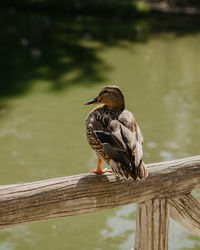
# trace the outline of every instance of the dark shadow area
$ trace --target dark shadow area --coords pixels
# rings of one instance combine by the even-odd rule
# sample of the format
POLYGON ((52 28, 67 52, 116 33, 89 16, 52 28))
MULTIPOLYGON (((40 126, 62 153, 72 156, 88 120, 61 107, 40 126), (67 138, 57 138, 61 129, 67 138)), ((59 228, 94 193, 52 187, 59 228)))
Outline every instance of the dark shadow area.
POLYGON ((77 184, 77 188, 81 188, 85 187, 88 188, 88 185, 94 185, 94 184, 96 185, 98 179, 98 182, 101 186, 103 182, 104 183, 108 183, 110 182, 108 177, 107 174, 88 174, 90 173, 86 174, 82 177, 79 180, 77 184))
POLYGON ((50 80, 52 83, 52 89, 57 90, 72 84, 85 81, 92 82, 104 80, 100 73, 103 63, 100 58, 96 55, 97 48, 90 48, 82 44, 81 40, 85 38, 90 40, 90 29, 85 21, 86 20, 68 19, 64 16, 49 16, 45 14, 41 14, 17 11, 9 10, 11 11, 1 11, 1 32, 0 36, 1 44, 0 52, 1 56, 1 68, 0 91, 0 95, 4 97, 26 93, 30 88, 34 80, 38 79, 45 80, 50 80), (67 79, 62 81, 60 79, 65 73, 72 73, 69 82, 67 79))
POLYGON ((58 91, 76 84, 82 84, 89 85, 101 82, 106 80, 104 73, 111 68, 100 58, 99 53, 103 49, 114 46, 122 46, 122 42, 147 42, 149 38, 153 37, 158 34, 171 32, 178 36, 200 32, 200 20, 199 16, 192 17, 190 16, 162 15, 150 16, 151 15, 135 18, 122 18, 117 15, 115 16, 100 17, 79 15, 67 15, 63 12, 59 13, 31 11, 11 7, 0 10, 0 25, 1 29, 0 38, 1 44, 0 48, 1 62, 0 87, 0 94, 1 100, 5 100, 9 97, 24 94, 28 92, 36 81, 48 81, 51 83, 50 90, 54 91, 58 91))
POLYGON ((146 11, 146 6, 144 3, 142 6, 138 4, 138 2, 134 0, 88 0, 81 1, 79 0, 59 0, 59 4, 57 0, 14 0, 16 1, 10 0, 2 0, 2 6, 5 7, 9 6, 10 7, 27 10, 36 11, 48 11, 48 13, 52 12, 62 13, 69 15, 88 15, 97 17, 113 16, 118 17, 135 17, 141 15, 146 11))

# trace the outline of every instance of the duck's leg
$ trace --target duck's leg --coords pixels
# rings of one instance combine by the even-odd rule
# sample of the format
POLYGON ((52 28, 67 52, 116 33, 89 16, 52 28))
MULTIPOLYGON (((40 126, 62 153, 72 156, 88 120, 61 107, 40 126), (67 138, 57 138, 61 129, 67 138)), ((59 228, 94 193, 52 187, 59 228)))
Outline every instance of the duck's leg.
POLYGON ((93 171, 88 172, 91 173, 103 174, 105 172, 101 170, 101 167, 102 159, 98 157, 97 169, 93 171))

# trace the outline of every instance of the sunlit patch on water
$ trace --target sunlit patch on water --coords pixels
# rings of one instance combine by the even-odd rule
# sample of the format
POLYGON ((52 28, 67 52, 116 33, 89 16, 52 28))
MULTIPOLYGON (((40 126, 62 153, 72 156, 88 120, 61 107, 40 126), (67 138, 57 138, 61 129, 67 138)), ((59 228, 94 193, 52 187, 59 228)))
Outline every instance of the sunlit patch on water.
POLYGON ((116 210, 116 211, 113 215, 113 216, 108 217, 106 221, 106 228, 102 229, 100 233, 104 240, 112 242, 112 245, 114 249, 130 249, 132 246, 134 241, 135 223, 136 209, 136 205, 134 204, 129 204, 131 205, 124 206, 116 210))

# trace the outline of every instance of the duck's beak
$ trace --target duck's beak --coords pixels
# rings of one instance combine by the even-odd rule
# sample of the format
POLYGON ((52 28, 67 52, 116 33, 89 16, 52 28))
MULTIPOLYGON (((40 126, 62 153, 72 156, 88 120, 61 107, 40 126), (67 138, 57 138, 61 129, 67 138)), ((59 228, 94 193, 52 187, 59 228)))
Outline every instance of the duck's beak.
POLYGON ((95 98, 84 104, 87 105, 98 103, 98 97, 95 98))

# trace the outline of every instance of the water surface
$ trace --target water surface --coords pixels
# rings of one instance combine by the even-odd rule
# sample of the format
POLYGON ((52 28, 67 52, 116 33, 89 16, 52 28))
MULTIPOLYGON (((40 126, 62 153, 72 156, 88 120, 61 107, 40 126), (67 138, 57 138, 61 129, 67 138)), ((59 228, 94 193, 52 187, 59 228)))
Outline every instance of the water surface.
MULTIPOLYGON (((90 109, 82 104, 96 96, 102 87, 109 84, 117 84, 123 90, 126 100, 126 107, 134 113, 144 136, 144 161, 148 163, 153 162, 170 160, 199 154, 200 138, 200 70, 200 33, 196 32, 192 33, 188 32, 181 35, 171 30, 150 35, 145 34, 146 22, 129 23, 128 29, 125 23, 105 22, 98 23, 87 21, 86 26, 80 16, 76 21, 65 18, 45 15, 26 15, 14 14, 11 10, 10 14, 13 19, 5 28, 6 34, 3 38, 2 55, 3 61, 1 78, 0 125, 1 157, 0 180, 1 185, 15 183, 34 181, 63 176, 83 173, 96 168, 96 155, 88 146, 85 134, 85 119, 90 109), (27 20, 27 25, 23 24, 23 20, 27 20)), ((40 222, 15 227, 0 231, 0 250, 73 249, 91 249, 98 250, 131 249, 133 245, 136 207, 135 204, 91 214, 40 222)), ((176 223, 170 222, 170 250, 194 250, 200 249, 200 240, 191 234, 176 223)), ((198 192, 194 192, 196 196, 200 197, 198 192)))

